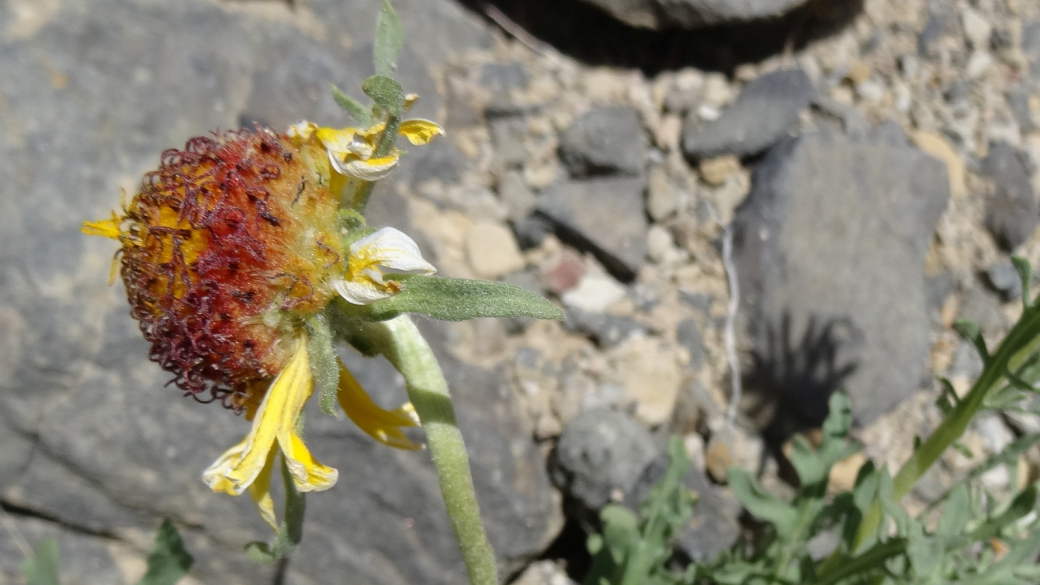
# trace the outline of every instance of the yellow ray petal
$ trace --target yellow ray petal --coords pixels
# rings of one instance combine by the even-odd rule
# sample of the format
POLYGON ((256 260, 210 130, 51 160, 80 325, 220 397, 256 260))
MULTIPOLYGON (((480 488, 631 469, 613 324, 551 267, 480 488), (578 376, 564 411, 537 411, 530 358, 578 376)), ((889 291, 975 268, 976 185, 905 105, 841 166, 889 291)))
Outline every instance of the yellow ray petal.
POLYGON ((333 487, 338 479, 338 470, 324 465, 314 459, 301 438, 295 432, 288 432, 278 438, 288 467, 298 490, 302 492, 323 491, 333 487))
POLYGON ((248 488, 251 497, 258 508, 263 519, 276 532, 278 532, 278 525, 276 519, 274 508, 274 503, 270 493, 271 481, 274 466, 275 456, 275 451, 272 449, 269 453, 263 468, 253 483, 248 488))
POLYGON ((431 121, 420 119, 411 119, 402 121, 399 133, 407 138, 410 143, 414 145, 424 145, 428 143, 437 136, 443 136, 444 132, 443 128, 431 121))
POLYGON ((385 410, 376 405, 345 366, 340 362, 339 390, 337 396, 340 404, 347 416, 361 429, 378 441, 389 446, 402 449, 413 450, 421 449, 423 447, 413 442, 402 432, 401 427, 419 426, 418 420, 410 403, 392 411, 385 410))
POLYGON ((107 237, 118 240, 122 232, 120 228, 122 220, 113 210, 110 219, 95 221, 83 221, 81 227, 81 232, 87 235, 107 237))

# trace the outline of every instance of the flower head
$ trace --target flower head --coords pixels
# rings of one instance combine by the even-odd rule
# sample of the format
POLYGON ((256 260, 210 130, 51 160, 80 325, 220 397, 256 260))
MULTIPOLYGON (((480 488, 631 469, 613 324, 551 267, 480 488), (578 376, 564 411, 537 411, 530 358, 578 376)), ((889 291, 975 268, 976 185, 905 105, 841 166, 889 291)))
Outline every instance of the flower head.
MULTIPOLYGON (((296 488, 301 492, 326 490, 336 483, 338 471, 317 461, 304 444, 299 426, 301 413, 315 386, 314 364, 308 350, 308 322, 327 309, 337 293, 359 305, 399 292, 400 284, 384 278, 382 270, 433 273, 413 241, 392 227, 351 237, 341 220, 336 161, 347 164, 314 136, 322 130, 305 122, 280 135, 264 129, 191 139, 183 150, 166 150, 158 169, 145 175, 139 194, 108 219, 83 223, 83 232, 120 241, 119 267, 132 312, 151 347, 150 357, 174 376, 173 383, 192 396, 244 411, 253 426, 244 440, 224 453, 202 476, 212 490, 235 495, 250 492, 266 522, 276 527, 270 489, 275 454, 281 452, 296 488)), ((388 412, 375 404, 340 362, 337 401, 356 424, 382 443, 405 449, 419 448, 400 429, 419 424, 410 404, 388 412)), ((361 157, 367 147, 349 145, 361 157)))

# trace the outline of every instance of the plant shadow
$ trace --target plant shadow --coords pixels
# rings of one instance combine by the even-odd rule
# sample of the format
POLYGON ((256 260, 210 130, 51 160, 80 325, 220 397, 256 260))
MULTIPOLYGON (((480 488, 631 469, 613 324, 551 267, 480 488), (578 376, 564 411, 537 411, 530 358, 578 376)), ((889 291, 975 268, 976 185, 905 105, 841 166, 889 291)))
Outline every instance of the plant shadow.
POLYGON ((749 416, 758 423, 767 442, 775 447, 781 445, 795 433, 819 428, 827 416, 829 399, 858 368, 857 362, 842 358, 842 343, 854 343, 855 326, 847 319, 833 319, 823 320, 811 315, 803 324, 799 335, 790 313, 785 312, 779 321, 765 322, 757 335, 756 350, 751 353, 751 367, 743 377, 747 398, 742 405, 749 416))

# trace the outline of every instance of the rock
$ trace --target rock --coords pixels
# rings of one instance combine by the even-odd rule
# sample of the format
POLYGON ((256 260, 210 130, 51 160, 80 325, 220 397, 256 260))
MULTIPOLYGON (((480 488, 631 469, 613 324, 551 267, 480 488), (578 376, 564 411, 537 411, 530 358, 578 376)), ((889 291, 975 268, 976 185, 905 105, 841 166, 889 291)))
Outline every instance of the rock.
POLYGON ((651 434, 632 418, 620 412, 603 408, 582 411, 565 426, 557 444, 550 472, 553 482, 568 496, 574 499, 587 510, 596 511, 615 498, 619 501, 632 490, 642 472, 659 454, 651 434))
POLYGON ((591 271, 582 276, 577 286, 568 290, 560 296, 565 306, 591 313, 603 313, 613 304, 625 298, 627 291, 622 285, 608 275, 599 272, 591 271))
POLYGON ((520 167, 527 159, 527 151, 524 143, 527 133, 527 128, 525 119, 521 117, 503 117, 489 120, 489 129, 492 143, 495 149, 495 158, 497 163, 501 168, 508 169, 520 167))
POLYGON ((683 150, 687 157, 696 160, 731 154, 742 158, 759 153, 785 136, 799 122, 799 114, 809 106, 815 93, 812 82, 806 73, 800 69, 787 69, 764 75, 747 84, 734 103, 725 109, 719 118, 701 126, 693 116, 687 116, 683 133, 683 150))
POLYGON ((704 367, 706 356, 703 339, 696 322, 692 319, 685 319, 678 324, 676 332, 676 338, 679 344, 689 352, 690 360, 689 365, 693 370, 698 371, 704 367))
POLYGON ((846 134, 856 136, 868 133, 871 129, 871 125, 864 115, 857 110, 854 106, 841 103, 825 94, 818 94, 813 100, 812 104, 817 109, 840 121, 846 134))
POLYGON ((713 0, 583 0, 605 11, 623 22, 635 27, 655 29, 689 28, 726 23, 749 21, 778 17, 803 4, 807 0, 754 0, 738 2, 720 2, 713 0))
POLYGON ((926 56, 932 55, 937 42, 948 33, 950 29, 947 18, 943 15, 936 15, 934 14, 930 16, 918 37, 917 45, 919 54, 926 56))
POLYGON ((673 184, 667 173, 661 167, 654 167, 650 173, 646 206, 647 212, 654 221, 658 222, 667 218, 678 211, 682 203, 682 194, 679 188, 673 184))
POLYGON ((1010 251, 1025 243, 1030 237, 1040 221, 1040 209, 1031 185, 1029 173, 1018 152, 1007 143, 999 142, 992 145, 988 155, 982 162, 981 172, 994 181, 996 190, 992 198, 988 201, 985 224, 999 245, 1004 249, 1010 251))
POLYGON ((608 271, 623 281, 631 281, 645 260, 647 220, 644 212, 643 193, 645 185, 641 179, 616 177, 554 183, 544 190, 538 200, 537 210, 552 222, 560 238, 583 250, 592 252, 608 271))
POLYGON ((928 307, 934 310, 940 310, 942 306, 946 301, 949 295, 953 293, 957 285, 956 279, 950 272, 943 272, 938 275, 926 278, 926 295, 928 307))
POLYGON ((965 68, 965 75, 967 79, 974 80, 983 76, 990 68, 994 64, 994 59, 991 53, 983 50, 976 50, 971 55, 965 68))
MULTIPOLYGON (((704 563, 713 559, 720 553, 731 548, 739 536, 741 529, 738 519, 743 509, 735 497, 713 485, 703 473, 691 467, 683 478, 682 483, 696 498, 692 516, 681 528, 677 535, 678 545, 683 554, 692 562, 704 563)), ((662 455, 652 461, 643 471, 625 502, 630 509, 636 510, 640 503, 648 497, 651 489, 664 477, 669 461, 667 455, 662 455)))
POLYGON ((478 81, 482 87, 495 91, 506 91, 525 87, 529 82, 529 77, 522 63, 518 62, 504 63, 486 63, 480 67, 478 81))
POLYGON ((602 348, 608 348, 616 346, 627 339, 632 334, 640 331, 645 332, 645 327, 631 318, 611 315, 603 313, 594 313, 575 308, 571 308, 566 311, 565 327, 570 330, 587 336, 595 342, 602 348))
MULTIPOLYGON (((174 519, 197 562, 190 573, 196 583, 251 584, 276 582, 276 570, 250 561, 242 550, 247 542, 273 536, 248 498, 215 494, 199 480, 201 471, 246 434, 250 423, 216 405, 200 405, 163 386, 170 378, 147 359, 148 349, 129 313, 122 285, 106 286, 114 243, 78 233, 79 221, 103 217, 118 204, 118 189, 158 163, 162 151, 215 129, 237 128, 240 119, 263 120, 279 130, 302 117, 332 126, 351 123, 327 90, 331 81, 357 97, 364 73, 370 70, 372 36, 379 5, 311 0, 306 8, 329 34, 309 34, 291 12, 275 3, 261 12, 206 0, 157 3, 146 0, 64 0, 31 37, 0 42, 0 79, 19 81, 4 84, 6 114, 26 123, 0 135, 0 177, 25 198, 1 198, 0 209, 13 223, 0 231, 0 290, 4 299, 0 311, 0 495, 6 514, 33 546, 52 535, 59 539, 63 582, 121 584, 133 580, 121 568, 142 565, 149 541, 163 516, 174 519), (44 55, 68 83, 60 90, 33 55, 44 55), (50 166, 60 159, 62 173, 50 166)), ((377 444, 341 417, 337 420, 313 411, 307 418, 308 447, 324 462, 342 471, 336 488, 309 498, 305 537, 283 577, 287 583, 323 583, 332 575, 352 575, 354 581, 380 585, 414 582, 440 584, 464 582, 465 574, 428 452, 400 452, 377 444)), ((514 570, 543 550, 555 536, 562 521, 541 453, 503 376, 460 363, 444 352, 443 326, 433 324, 431 342, 447 372, 461 429, 468 443, 482 515, 504 571, 514 570)), ((398 74, 406 89, 423 95, 412 114, 431 119, 442 105, 428 71, 458 49, 489 46, 491 35, 453 2, 432 0, 398 5, 407 37, 398 74)), ((348 363, 383 406, 404 400, 403 388, 385 363, 352 357, 348 363)), ((22 557, 7 529, 0 529, 0 581, 18 583, 22 557)), ((415 148, 402 161, 402 175, 424 150, 415 148)))
POLYGON ((714 299, 709 295, 704 293, 688 291, 680 288, 679 293, 679 300, 684 304, 694 309, 699 311, 707 317, 711 317, 711 309, 714 299))
POLYGON ((646 160, 648 145, 638 110, 626 107, 600 107, 588 111, 578 117, 563 133, 560 139, 560 156, 572 176, 578 178, 595 175, 615 173, 637 175, 642 172, 646 160))
POLYGON ((950 193, 944 167, 894 134, 888 136, 880 131, 856 139, 825 131, 786 141, 773 148, 755 169, 752 192, 738 211, 734 226, 734 255, 741 286, 742 307, 757 364, 748 381, 773 393, 784 416, 790 416, 804 424, 819 424, 826 415, 828 394, 840 387, 849 393, 856 422, 865 425, 915 391, 927 376, 926 364, 930 349, 930 324, 923 267, 935 227, 947 203, 950 193))
POLYGON ((831 469, 828 481, 827 490, 829 494, 836 495, 842 492, 851 492, 855 486, 856 479, 861 468, 867 461, 863 453, 859 452, 852 455, 836 463, 831 469))
POLYGON ((964 291, 959 307, 958 318, 970 321, 978 325, 984 332, 995 333, 1001 332, 1007 325, 1006 320, 1000 309, 1001 300, 991 293, 976 287, 972 287, 964 291))
POLYGON ((1014 117, 1022 132, 1028 132, 1034 128, 1031 109, 1029 103, 1031 93, 1024 88, 1020 86, 1008 91, 1007 98, 1007 103, 1014 117))
POLYGON ((1018 272, 1010 262, 1000 262, 987 268, 985 272, 988 282, 1002 297, 1005 302, 1020 298, 1022 294, 1022 282, 1018 272))
POLYGON ((498 186, 498 194, 500 199, 505 206, 510 220, 517 221, 527 216, 535 209, 537 201, 535 195, 528 187, 521 172, 516 171, 509 171, 502 178, 498 186))
POLYGON ((634 336, 614 351, 611 357, 611 369, 601 377, 604 382, 614 383, 624 388, 626 403, 635 404, 635 417, 641 422, 649 426, 657 426, 667 423, 672 417, 682 382, 681 359, 677 347, 663 340, 648 336, 634 336))
POLYGON ((514 231, 518 245, 525 250, 540 246, 544 240, 546 235, 552 232, 553 228, 552 224, 548 218, 537 214, 533 214, 513 221, 513 225, 514 231))
POLYGON ((577 585, 568 576, 566 571, 556 562, 551 560, 540 560, 529 565, 515 580, 511 582, 511 585, 577 585))
POLYGON ((741 165, 738 158, 733 155, 725 155, 718 157, 700 161, 698 168, 701 178, 708 184, 712 186, 719 186, 725 184, 728 178, 739 170, 741 165))
POLYGON ((973 381, 980 375, 984 367, 984 363, 979 355, 977 350, 971 342, 962 340, 957 346, 948 374, 951 376, 963 376, 973 381))
POLYGON ((972 420, 972 426, 978 434, 984 449, 991 455, 1000 454, 1016 438, 1004 422, 1001 416, 996 413, 983 413, 972 420))
POLYGON ((964 6, 961 11, 961 19, 965 37, 974 49, 979 50, 984 50, 989 47, 989 43, 993 28, 990 22, 978 11, 970 7, 964 6))
POLYGON ((497 223, 488 221, 477 221, 465 234, 465 244, 468 260, 476 275, 481 278, 494 280, 506 274, 522 269, 526 265, 512 232, 506 227, 497 223))
POLYGON ((942 161, 946 166, 952 196, 959 199, 967 194, 965 167, 964 162, 946 138, 937 133, 925 131, 916 131, 910 136, 915 145, 927 154, 942 161))

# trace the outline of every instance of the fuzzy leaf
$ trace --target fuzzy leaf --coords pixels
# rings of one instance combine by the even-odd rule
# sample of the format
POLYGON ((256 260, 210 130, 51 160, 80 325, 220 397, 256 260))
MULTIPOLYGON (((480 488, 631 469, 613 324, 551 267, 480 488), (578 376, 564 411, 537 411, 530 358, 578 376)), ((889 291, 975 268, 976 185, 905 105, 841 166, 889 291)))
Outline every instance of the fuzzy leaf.
POLYGON ((336 412, 336 396, 339 384, 339 368, 337 359, 332 346, 333 337, 328 318, 324 315, 318 314, 308 319, 306 323, 308 334, 308 350, 312 374, 320 390, 320 408, 323 413, 334 416, 336 412))
POLYGON ((384 0, 380 15, 377 21, 376 32, 373 54, 374 65, 376 74, 382 76, 390 76, 396 68, 397 59, 403 46, 403 31, 401 23, 389 0, 384 0))
POLYGON ((359 102, 339 89, 336 85, 331 85, 331 89, 335 100, 345 111, 357 121, 359 125, 366 127, 371 125, 371 115, 368 109, 359 102))
POLYGON ((185 549, 181 537, 169 518, 164 520, 157 533, 152 549, 147 558, 147 571, 143 578, 139 581, 137 585, 173 585, 187 574, 194 562, 193 558, 185 549))
POLYGON ((1022 300, 1024 309, 1029 309, 1032 303, 1030 298, 1032 279, 1032 270, 1028 261, 1021 257, 1017 256, 1012 256, 1011 261, 1019 275, 1022 283, 1022 300))
POLYGON ((404 93, 400 83, 386 76, 376 75, 365 80, 362 85, 362 89, 376 104, 390 115, 399 119, 403 115, 404 101, 404 93))
POLYGON ((563 313, 556 305, 541 296, 516 286, 498 282, 450 278, 422 275, 397 275, 393 277, 402 283, 402 290, 394 296, 362 306, 355 305, 346 307, 346 303, 338 303, 339 307, 350 314, 369 320, 386 320, 403 313, 417 313, 441 320, 458 321, 484 317, 530 317, 542 319, 563 319, 563 313))
POLYGON ((60 585, 58 574, 58 548, 56 539, 49 539, 42 542, 36 550, 34 555, 23 562, 22 567, 23 574, 27 585, 60 585))

